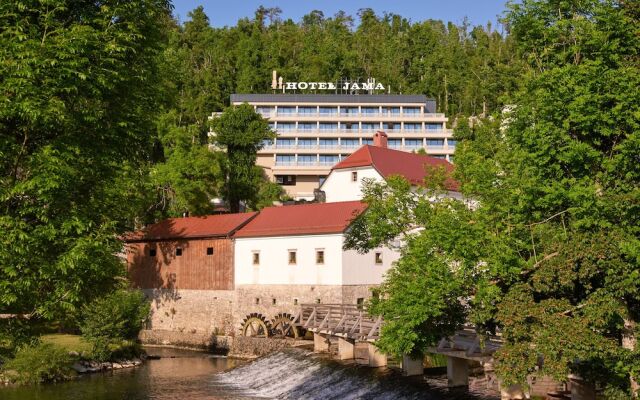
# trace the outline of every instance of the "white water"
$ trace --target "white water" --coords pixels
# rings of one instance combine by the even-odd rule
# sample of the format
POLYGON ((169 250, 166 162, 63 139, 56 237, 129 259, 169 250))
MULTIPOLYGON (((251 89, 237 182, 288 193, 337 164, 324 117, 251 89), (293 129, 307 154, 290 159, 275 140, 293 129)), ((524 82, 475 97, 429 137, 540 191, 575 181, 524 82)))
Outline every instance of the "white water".
POLYGON ((354 365, 343 365, 323 359, 310 352, 297 349, 291 349, 258 359, 251 363, 217 375, 213 378, 213 385, 241 390, 245 396, 274 399, 337 399, 341 400, 370 399, 394 400, 409 399, 439 399, 452 398, 419 386, 413 382, 409 384, 393 374, 380 374, 371 368, 354 365))

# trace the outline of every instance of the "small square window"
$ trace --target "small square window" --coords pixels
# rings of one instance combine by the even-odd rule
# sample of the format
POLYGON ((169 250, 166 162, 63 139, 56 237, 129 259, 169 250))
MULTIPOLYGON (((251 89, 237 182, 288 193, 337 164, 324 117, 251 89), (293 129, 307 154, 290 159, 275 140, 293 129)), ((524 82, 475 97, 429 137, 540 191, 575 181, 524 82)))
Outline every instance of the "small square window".
POLYGON ((294 298, 293 301, 294 305, 298 305, 299 303, 299 302, 298 298, 294 298))
POLYGON ((357 171, 353 171, 351 174, 351 181, 353 182, 357 182, 358 180, 358 175, 357 171))
POLYGON ((381 264, 383 263, 383 259, 382 252, 375 252, 375 264, 381 264))
POLYGON ((255 298, 254 300, 254 304, 257 305, 261 304, 260 303, 260 298, 255 298))
POLYGON ((206 250, 206 254, 208 255, 212 255, 214 254, 214 250, 213 247, 208 247, 206 250))
POLYGON ((324 264, 324 250, 317 250, 316 253, 316 264, 324 264))
POLYGON ((296 264, 297 262, 297 253, 294 249, 293 251, 290 250, 288 254, 288 260, 289 264, 296 264))
POLYGON ((364 298, 357 298, 356 302, 358 310, 362 310, 364 306, 364 298))
POLYGON ((156 249, 150 249, 149 252, 149 256, 152 257, 156 257, 157 253, 156 249))
POLYGON ((274 297, 272 300, 272 305, 276 305, 277 301, 274 297))
POLYGON ((253 254, 252 261, 253 265, 259 265, 260 263, 260 253, 258 252, 254 252, 253 254))
POLYGON ((319 298, 317 298, 316 301, 317 304, 320 304, 321 303, 321 299, 319 298))
POLYGON ((175 254, 177 255, 175 256, 182 256, 182 248, 176 248, 175 254))

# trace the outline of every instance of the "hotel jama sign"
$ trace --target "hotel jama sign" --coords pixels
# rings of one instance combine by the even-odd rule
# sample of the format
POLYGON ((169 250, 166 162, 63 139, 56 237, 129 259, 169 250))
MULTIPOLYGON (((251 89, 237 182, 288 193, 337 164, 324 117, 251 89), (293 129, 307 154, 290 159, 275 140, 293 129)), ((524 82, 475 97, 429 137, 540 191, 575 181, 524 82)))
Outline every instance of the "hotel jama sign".
POLYGON ((347 81, 339 83, 329 82, 307 82, 303 81, 299 82, 283 82, 283 77, 277 77, 276 71, 273 71, 272 85, 271 85, 274 90, 279 89, 284 92, 288 90, 326 90, 354 92, 361 91, 367 91, 371 92, 381 90, 379 91, 384 91, 385 89, 384 85, 371 78, 364 82, 359 82, 347 81))

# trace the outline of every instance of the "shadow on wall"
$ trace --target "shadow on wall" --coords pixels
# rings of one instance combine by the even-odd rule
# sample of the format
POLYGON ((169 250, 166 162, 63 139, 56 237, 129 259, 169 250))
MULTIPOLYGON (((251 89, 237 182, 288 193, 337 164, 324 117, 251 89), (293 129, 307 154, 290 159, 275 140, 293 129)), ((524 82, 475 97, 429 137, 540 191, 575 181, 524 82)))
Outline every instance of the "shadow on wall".
MULTIPOLYGON (((146 329, 150 329, 155 311, 160 309, 162 304, 168 302, 173 302, 180 299, 175 269, 169 268, 178 256, 178 251, 184 252, 189 246, 189 241, 183 240, 159 240, 146 242, 127 243, 127 271, 133 287, 144 290, 147 298, 151 300, 154 305, 151 309, 146 329)), ((185 232, 173 228, 173 221, 166 221, 171 236, 179 236, 185 232)))

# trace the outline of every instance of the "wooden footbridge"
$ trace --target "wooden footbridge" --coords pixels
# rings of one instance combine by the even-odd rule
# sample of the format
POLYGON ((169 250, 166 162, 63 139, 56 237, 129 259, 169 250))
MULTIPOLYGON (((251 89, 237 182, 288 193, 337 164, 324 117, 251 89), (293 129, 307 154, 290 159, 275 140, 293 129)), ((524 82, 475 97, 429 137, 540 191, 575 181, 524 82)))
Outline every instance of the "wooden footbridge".
POLYGON ((339 304, 303 304, 293 320, 293 324, 313 333, 333 336, 348 339, 360 341, 374 341, 378 339, 380 334, 380 330, 383 321, 381 316, 375 317, 370 316, 365 307, 361 305, 339 304))

